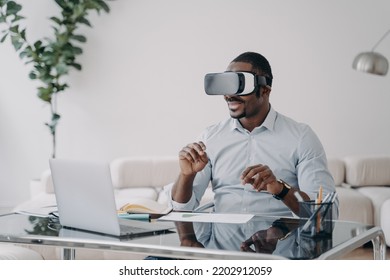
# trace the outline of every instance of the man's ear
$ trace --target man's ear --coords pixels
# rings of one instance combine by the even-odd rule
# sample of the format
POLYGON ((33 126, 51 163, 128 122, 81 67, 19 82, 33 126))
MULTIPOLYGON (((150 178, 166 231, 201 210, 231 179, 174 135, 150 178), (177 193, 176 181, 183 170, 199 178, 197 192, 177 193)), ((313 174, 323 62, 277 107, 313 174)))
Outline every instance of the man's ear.
POLYGON ((267 86, 263 86, 263 94, 267 95, 269 97, 270 94, 272 89, 270 86, 266 85, 267 86))

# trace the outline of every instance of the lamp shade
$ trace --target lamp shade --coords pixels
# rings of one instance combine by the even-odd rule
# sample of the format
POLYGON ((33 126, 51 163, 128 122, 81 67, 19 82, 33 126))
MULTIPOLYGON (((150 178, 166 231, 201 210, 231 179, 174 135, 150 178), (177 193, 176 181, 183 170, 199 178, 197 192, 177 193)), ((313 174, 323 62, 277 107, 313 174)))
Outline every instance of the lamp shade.
POLYGON ((359 71, 365 72, 378 75, 386 75, 388 71, 389 65, 388 60, 382 55, 378 53, 374 52, 363 52, 356 56, 356 57, 353 62, 353 68, 359 71))

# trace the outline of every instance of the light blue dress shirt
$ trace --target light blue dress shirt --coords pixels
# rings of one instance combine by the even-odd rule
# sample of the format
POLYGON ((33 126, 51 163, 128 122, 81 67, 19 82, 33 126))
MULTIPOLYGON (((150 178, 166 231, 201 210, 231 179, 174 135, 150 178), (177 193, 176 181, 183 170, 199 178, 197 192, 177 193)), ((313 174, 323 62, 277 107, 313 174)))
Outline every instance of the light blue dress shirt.
MULTIPOLYGON (((172 201, 172 206, 178 210, 191 210, 197 207, 210 181, 214 194, 215 212, 250 213, 258 213, 270 215, 284 215, 291 216, 292 212, 282 201, 275 199, 270 193, 254 191, 251 185, 241 185, 240 175, 246 167, 258 164, 267 165, 273 172, 277 179, 282 179, 290 185, 298 188, 308 194, 312 200, 316 198, 320 186, 322 186, 324 195, 335 190, 334 180, 327 167, 327 159, 322 144, 314 132, 308 125, 297 122, 277 112, 272 107, 261 126, 257 127, 251 132, 243 128, 238 120, 231 118, 209 127, 204 131, 199 140, 204 142, 209 160, 205 168, 196 175, 193 185, 193 193, 191 199, 186 203, 179 203, 172 201)), ((338 200, 335 204, 337 210, 338 200)), ((168 197, 172 197, 170 192, 168 197)))

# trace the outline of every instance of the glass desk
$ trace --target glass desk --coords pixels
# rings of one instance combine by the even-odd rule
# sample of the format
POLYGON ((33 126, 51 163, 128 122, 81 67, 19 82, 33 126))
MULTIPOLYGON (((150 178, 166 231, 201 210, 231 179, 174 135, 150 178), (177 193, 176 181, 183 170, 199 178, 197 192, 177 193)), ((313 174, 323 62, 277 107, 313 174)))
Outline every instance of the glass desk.
POLYGON ((244 224, 171 222, 153 221, 160 223, 168 223, 172 224, 172 230, 162 234, 139 237, 118 238, 110 236, 61 227, 58 221, 48 218, 13 213, 0 216, 0 242, 58 247, 63 248, 63 259, 74 259, 78 248, 124 251, 146 255, 179 259, 336 259, 371 241, 373 245, 373 253, 374 259, 385 259, 386 247, 383 233, 380 228, 346 221, 334 221, 332 236, 317 238, 306 237, 301 235, 302 220, 293 218, 273 217, 257 215, 244 224))

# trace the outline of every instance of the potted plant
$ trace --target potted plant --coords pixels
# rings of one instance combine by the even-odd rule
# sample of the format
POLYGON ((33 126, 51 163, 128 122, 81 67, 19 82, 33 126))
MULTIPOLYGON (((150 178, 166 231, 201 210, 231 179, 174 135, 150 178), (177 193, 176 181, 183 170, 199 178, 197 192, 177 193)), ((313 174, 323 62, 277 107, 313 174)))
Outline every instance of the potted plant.
POLYGON ((20 13, 22 6, 15 1, 5 0, 0 0, 0 27, 4 27, 0 34, 0 43, 10 40, 19 57, 27 64, 32 64, 32 69, 29 74, 29 78, 33 80, 39 80, 40 84, 37 90, 37 96, 43 101, 50 105, 51 113, 51 117, 50 121, 44 124, 49 128, 52 138, 52 157, 56 158, 56 130, 60 117, 57 111, 56 100, 57 94, 65 90, 68 86, 64 79, 71 69, 81 70, 82 66, 76 61, 76 57, 82 53, 81 44, 86 42, 86 37, 78 33, 78 28, 83 25, 91 26, 88 17, 90 11, 96 11, 99 15, 101 11, 108 13, 110 9, 105 0, 55 0, 61 10, 61 15, 57 17, 50 17, 53 32, 52 36, 30 43, 27 38, 26 33, 26 28, 22 28, 20 24, 24 18, 20 13))

